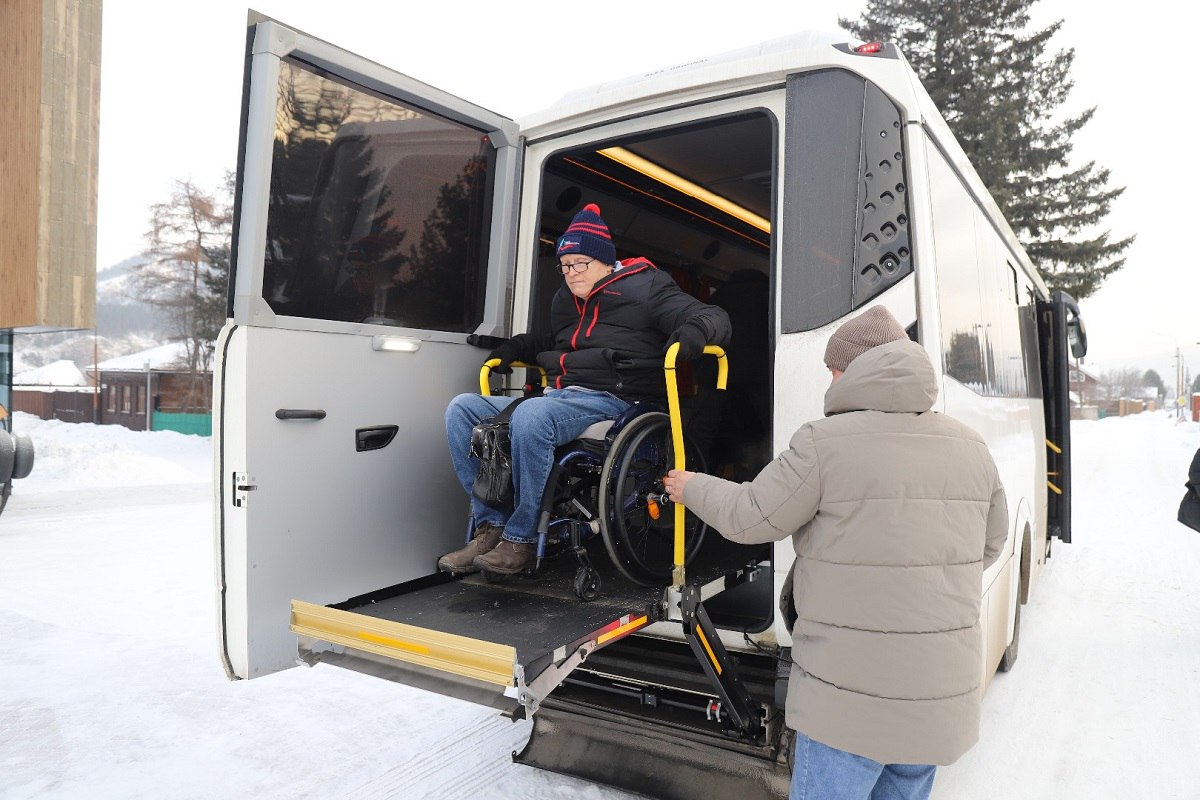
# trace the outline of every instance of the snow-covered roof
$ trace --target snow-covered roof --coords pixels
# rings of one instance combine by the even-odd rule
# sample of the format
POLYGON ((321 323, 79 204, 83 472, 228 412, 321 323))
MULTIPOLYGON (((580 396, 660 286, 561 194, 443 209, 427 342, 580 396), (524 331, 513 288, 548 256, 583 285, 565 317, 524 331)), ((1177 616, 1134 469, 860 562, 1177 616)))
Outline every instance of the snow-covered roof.
POLYGON ((23 371, 13 376, 13 386, 64 387, 88 386, 89 382, 87 378, 71 360, 59 360, 38 368, 23 371))
MULTIPOLYGON (((98 366, 101 371, 136 371, 145 369, 148 361, 151 369, 160 370, 166 368, 180 367, 186 364, 186 348, 183 342, 173 342, 129 355, 116 357, 100 362, 98 366)), ((94 367, 89 366, 89 370, 94 367)))

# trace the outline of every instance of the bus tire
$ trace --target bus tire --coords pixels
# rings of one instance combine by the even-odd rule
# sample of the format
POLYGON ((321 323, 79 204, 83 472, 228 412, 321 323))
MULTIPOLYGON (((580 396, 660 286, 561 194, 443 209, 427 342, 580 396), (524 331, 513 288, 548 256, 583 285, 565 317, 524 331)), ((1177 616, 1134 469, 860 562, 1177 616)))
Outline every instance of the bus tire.
POLYGON ((1017 659, 1019 650, 1021 611, 1021 604, 1018 600, 1015 605, 1015 613, 1013 639, 1006 649, 1001 659, 998 667, 998 671, 1007 673, 1013 668, 1017 659))

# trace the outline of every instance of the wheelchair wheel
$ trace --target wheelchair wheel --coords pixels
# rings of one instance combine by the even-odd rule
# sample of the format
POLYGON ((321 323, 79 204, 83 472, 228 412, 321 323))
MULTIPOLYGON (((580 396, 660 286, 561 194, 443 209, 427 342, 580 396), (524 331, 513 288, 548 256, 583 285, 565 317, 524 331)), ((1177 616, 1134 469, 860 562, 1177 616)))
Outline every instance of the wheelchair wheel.
MULTIPOLYGON (((655 412, 638 417, 627 425, 616 437, 605 461, 600 481, 599 514, 602 537, 608 553, 621 573, 631 580, 642 585, 660 585, 670 580, 674 559, 674 508, 669 502, 658 504, 646 497, 664 495, 663 477, 675 465, 669 418, 667 414, 655 412)), ((697 553, 708 527, 690 511, 685 516, 685 564, 697 553)), ((692 442, 685 438, 686 460, 688 470, 704 470, 703 458, 692 442)))

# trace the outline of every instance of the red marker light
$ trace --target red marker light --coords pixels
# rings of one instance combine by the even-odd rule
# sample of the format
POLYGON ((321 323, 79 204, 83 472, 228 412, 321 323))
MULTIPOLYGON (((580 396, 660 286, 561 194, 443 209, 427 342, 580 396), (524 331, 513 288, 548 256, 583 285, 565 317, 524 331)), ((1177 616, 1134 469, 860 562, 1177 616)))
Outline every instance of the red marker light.
POLYGON ((883 43, 879 42, 870 42, 861 45, 855 48, 854 52, 861 54, 875 54, 880 52, 883 48, 883 43))

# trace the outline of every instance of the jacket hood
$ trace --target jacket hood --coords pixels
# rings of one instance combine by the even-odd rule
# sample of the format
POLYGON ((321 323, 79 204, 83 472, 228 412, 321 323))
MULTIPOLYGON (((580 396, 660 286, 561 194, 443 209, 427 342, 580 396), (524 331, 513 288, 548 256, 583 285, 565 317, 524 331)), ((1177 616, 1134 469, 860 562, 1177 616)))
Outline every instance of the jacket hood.
POLYGON ((868 410, 903 413, 922 413, 930 410, 937 395, 937 384, 932 364, 925 350, 918 344, 909 340, 901 340, 874 347, 853 360, 839 380, 831 384, 825 395, 824 411, 826 416, 853 411, 868 410))

